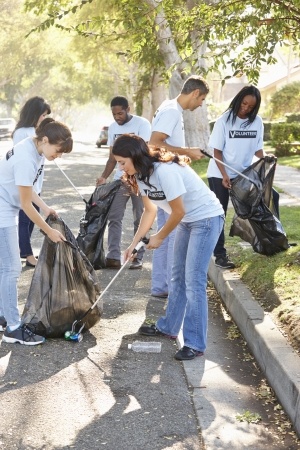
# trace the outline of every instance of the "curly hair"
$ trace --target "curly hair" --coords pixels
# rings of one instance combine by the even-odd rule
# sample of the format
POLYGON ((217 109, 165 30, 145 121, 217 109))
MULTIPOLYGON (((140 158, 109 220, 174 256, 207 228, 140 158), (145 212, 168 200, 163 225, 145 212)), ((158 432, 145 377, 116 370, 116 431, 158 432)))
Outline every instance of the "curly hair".
POLYGON ((133 192, 138 193, 137 179, 144 182, 148 187, 154 187, 150 184, 149 180, 154 170, 154 163, 159 162, 163 163, 170 162, 182 165, 190 164, 191 161, 189 157, 175 154, 163 148, 148 146, 144 140, 140 137, 135 135, 124 134, 117 138, 112 148, 112 154, 118 156, 131 159, 137 173, 134 175, 123 174, 123 179, 131 188, 133 192))

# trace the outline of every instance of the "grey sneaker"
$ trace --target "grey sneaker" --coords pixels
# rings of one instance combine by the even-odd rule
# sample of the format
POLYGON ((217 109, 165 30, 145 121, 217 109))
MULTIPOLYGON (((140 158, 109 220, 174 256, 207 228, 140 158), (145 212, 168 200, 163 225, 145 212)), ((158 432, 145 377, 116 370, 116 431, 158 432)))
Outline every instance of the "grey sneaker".
POLYGON ((142 269, 143 263, 141 262, 143 261, 137 258, 134 258, 132 262, 129 267, 129 269, 142 269))
POLYGON ((2 339, 2 342, 11 343, 19 343, 25 345, 31 346, 41 344, 45 342, 45 338, 41 336, 35 334, 30 330, 28 326, 24 325, 21 326, 15 330, 9 332, 7 328, 4 332, 2 339))
POLYGON ((4 317, 5 316, 0 316, 0 332, 3 332, 7 325, 7 323, 4 317))
POLYGON ((215 264, 217 267, 231 269, 235 268, 235 264, 231 261, 227 255, 223 256, 218 256, 215 259, 215 264))

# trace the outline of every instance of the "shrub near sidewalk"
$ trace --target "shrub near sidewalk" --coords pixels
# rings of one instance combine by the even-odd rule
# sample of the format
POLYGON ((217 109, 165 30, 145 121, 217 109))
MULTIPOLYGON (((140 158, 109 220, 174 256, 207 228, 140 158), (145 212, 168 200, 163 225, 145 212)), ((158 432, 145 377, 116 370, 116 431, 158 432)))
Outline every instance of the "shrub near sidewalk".
MULTIPOLYGON (((283 206, 280 209, 280 219, 287 236, 290 243, 297 243, 297 246, 292 246, 287 250, 271 256, 260 255, 254 252, 251 246, 243 241, 238 237, 229 237, 229 230, 234 212, 233 208, 229 208, 226 220, 225 230, 226 246, 229 255, 236 265, 235 271, 239 273, 242 281, 248 286, 254 297, 260 304, 264 310, 270 314, 274 322, 278 324, 286 335, 296 350, 300 352, 300 233, 299 221, 300 213, 300 207, 296 206, 291 207, 283 206)), ((208 161, 205 159, 193 163, 192 167, 205 182, 207 182, 206 173, 208 161)))

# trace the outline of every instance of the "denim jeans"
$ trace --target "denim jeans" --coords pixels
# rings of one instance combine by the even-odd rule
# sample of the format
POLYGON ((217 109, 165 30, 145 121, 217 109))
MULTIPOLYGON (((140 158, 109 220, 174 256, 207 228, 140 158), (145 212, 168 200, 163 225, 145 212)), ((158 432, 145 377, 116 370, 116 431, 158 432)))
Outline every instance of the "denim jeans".
MULTIPOLYGON (((210 177, 208 180, 209 186, 219 200, 222 206, 225 213, 225 218, 226 216, 228 207, 229 199, 229 190, 223 186, 221 178, 210 177)), ((223 258, 227 254, 225 246, 225 238, 224 227, 223 227, 213 252, 214 256, 218 257, 222 256, 223 258)))
MULTIPOLYGON (((152 266, 151 290, 151 294, 157 294, 168 293, 171 279, 171 272, 173 260, 173 252, 176 229, 174 229, 163 242, 159 248, 153 251, 152 266)), ((167 220, 169 216, 164 210, 158 207, 157 210, 157 230, 159 230, 163 227, 167 220)))
POLYGON ((17 284, 22 268, 19 251, 17 225, 10 227, 0 228, 0 316, 4 316, 7 322, 8 326, 17 326, 20 322, 20 317, 18 308, 17 289, 17 284))
POLYGON ((206 349, 207 339, 207 333, 208 311, 206 287, 207 287, 207 276, 210 258, 223 226, 224 222, 224 216, 217 216, 189 223, 185 223, 181 222, 177 227, 174 246, 174 256, 172 270, 172 275, 167 307, 165 316, 159 318, 156 324, 157 328, 162 332, 169 335, 177 336, 183 323, 183 331, 184 345, 202 352, 206 349))
MULTIPOLYGON (((138 196, 131 191, 123 182, 116 193, 109 210, 108 215, 108 249, 107 258, 121 260, 121 247, 122 227, 122 223, 128 200, 131 198, 133 215, 134 235, 138 228, 142 214, 144 209, 142 200, 140 195, 138 196)), ((137 258, 142 260, 145 250, 144 245, 137 253, 137 258)))
MULTIPOLYGON (((20 254, 21 258, 25 258, 28 256, 33 255, 33 253, 30 241, 34 226, 34 224, 25 213, 22 209, 19 212, 19 242, 20 254)), ((38 212, 39 212, 39 207, 37 207, 34 203, 33 205, 38 212)))

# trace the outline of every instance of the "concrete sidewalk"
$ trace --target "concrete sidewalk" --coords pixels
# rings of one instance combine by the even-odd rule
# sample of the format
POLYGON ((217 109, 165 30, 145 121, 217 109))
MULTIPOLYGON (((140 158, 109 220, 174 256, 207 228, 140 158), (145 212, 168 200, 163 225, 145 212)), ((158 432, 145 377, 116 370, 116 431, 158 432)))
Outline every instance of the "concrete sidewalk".
MULTIPOLYGON (((234 271, 226 270, 216 267, 212 258, 209 270, 209 277, 222 299, 233 319, 239 328, 260 367, 284 409, 289 416, 296 430, 300 435, 300 357, 293 349, 273 322, 255 300, 249 290, 234 271)), ((280 194, 280 205, 300 205, 300 171, 282 166, 277 166, 274 185, 284 190, 284 194, 280 194)), ((210 403, 218 402, 218 393, 214 394, 213 390, 197 391, 197 384, 192 382, 196 379, 191 371, 188 363, 184 363, 188 381, 195 389, 196 394, 194 397, 196 402, 199 422, 202 428, 203 437, 208 449, 227 448, 223 446, 217 447, 216 442, 212 437, 211 428, 206 426, 204 413, 209 398, 210 403)), ((214 376, 213 372, 218 368, 205 367, 203 371, 203 379, 214 376)))

